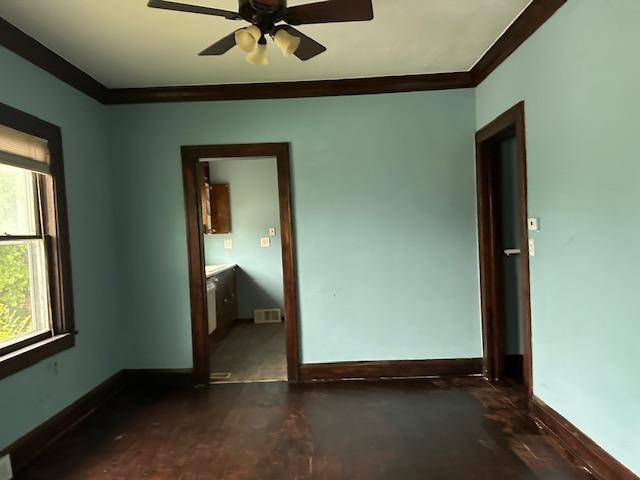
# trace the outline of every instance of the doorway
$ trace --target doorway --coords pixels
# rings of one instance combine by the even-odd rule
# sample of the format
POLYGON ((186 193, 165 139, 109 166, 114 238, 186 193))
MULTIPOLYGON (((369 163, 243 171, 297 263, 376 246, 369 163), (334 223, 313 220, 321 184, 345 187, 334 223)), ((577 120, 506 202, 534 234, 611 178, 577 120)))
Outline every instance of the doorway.
MULTIPOLYGON (((194 383, 203 384, 224 381, 233 374, 230 368, 237 368, 235 381, 287 380, 294 383, 298 381, 299 358, 297 305, 294 264, 289 144, 271 144, 182 146, 182 166, 185 200, 191 305, 194 383), (240 220, 239 213, 248 211, 247 207, 237 208, 235 239, 232 234, 234 217, 230 190, 234 188, 225 176, 245 170, 251 161, 270 161, 275 170, 274 189, 271 200, 276 212, 259 212, 257 216, 263 219, 268 216, 267 224, 256 227, 255 222, 240 220), (257 295, 256 285, 252 284, 249 260, 238 261, 235 255, 243 251, 256 255, 278 257, 277 282, 272 278, 268 287, 273 293, 272 297, 257 295), (240 235, 241 223, 250 223, 259 249, 246 245, 247 235, 240 235), (264 308, 254 314, 253 306, 258 304, 273 308, 264 308), (260 353, 271 358, 262 357, 266 363, 258 364, 260 353), (286 367, 276 363, 286 360, 286 367)), ((240 180, 234 180, 236 192, 243 188, 240 180)), ((273 257, 270 262, 273 271, 273 257)))
POLYGON ((520 102, 476 133, 476 164, 478 208, 480 273, 483 327, 484 371, 487 378, 497 381, 508 380, 523 385, 530 398, 532 391, 532 370, 528 227, 527 222, 527 198, 524 102, 520 102))

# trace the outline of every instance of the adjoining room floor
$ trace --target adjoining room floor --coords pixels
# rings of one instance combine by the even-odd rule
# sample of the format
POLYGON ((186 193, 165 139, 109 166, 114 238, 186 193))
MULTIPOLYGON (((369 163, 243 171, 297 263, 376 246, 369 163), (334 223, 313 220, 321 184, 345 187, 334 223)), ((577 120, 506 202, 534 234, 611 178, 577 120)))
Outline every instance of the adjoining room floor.
POLYGON ((223 373, 223 378, 216 378, 215 383, 229 383, 267 381, 287 381, 285 337, 284 323, 263 324, 243 323, 237 323, 224 338, 212 348, 210 359, 210 372, 215 375, 223 373))
POLYGON ((444 480, 593 479, 590 475, 566 458, 553 439, 541 433, 522 410, 523 400, 507 388, 499 390, 481 379, 412 381, 319 383, 291 386, 283 382, 213 385, 206 388, 164 389, 127 389, 100 410, 54 444, 20 478, 30 480, 101 479, 242 480, 444 480))

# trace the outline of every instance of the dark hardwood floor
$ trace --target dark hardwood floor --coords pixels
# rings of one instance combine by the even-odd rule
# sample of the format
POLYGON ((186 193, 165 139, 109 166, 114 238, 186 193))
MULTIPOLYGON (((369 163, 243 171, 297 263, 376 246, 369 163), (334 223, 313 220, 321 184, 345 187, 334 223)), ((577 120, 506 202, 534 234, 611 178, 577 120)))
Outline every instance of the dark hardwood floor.
POLYGON ((322 383, 291 386, 285 383, 228 384, 189 389, 127 389, 51 447, 18 478, 31 479, 137 479, 304 480, 308 479, 385 480, 547 479, 560 480, 593 478, 570 461, 548 436, 543 435, 523 411, 523 398, 509 386, 496 388, 480 379, 430 380, 322 383))
POLYGON ((215 375, 222 374, 229 374, 220 379, 212 380, 218 383, 227 383, 287 380, 287 371, 284 323, 258 324, 242 322, 235 324, 226 336, 212 347, 210 358, 210 372, 215 375))

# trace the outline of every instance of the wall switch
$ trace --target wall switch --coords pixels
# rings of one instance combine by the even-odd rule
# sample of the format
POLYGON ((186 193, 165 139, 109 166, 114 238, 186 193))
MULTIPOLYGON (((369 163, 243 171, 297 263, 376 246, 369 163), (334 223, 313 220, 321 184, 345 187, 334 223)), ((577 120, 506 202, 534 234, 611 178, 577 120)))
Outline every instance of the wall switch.
POLYGON ((230 239, 225 239, 223 243, 224 247, 224 249, 231 250, 233 247, 233 241, 230 239))
POLYGON ((11 480, 13 477, 10 455, 8 454, 0 458, 0 480, 11 480))
POLYGON ((268 237, 262 237, 260 240, 260 245, 263 249, 264 248, 270 247, 270 238, 268 237))
POLYGON ((531 257, 535 257, 535 240, 533 239, 529 239, 528 243, 529 255, 531 257))
POLYGON ((537 218, 529 218, 527 224, 528 222, 528 230, 531 231, 539 231, 539 219, 537 218))
POLYGON ((270 227, 268 230, 268 235, 271 237, 276 235, 276 229, 274 227, 270 227))

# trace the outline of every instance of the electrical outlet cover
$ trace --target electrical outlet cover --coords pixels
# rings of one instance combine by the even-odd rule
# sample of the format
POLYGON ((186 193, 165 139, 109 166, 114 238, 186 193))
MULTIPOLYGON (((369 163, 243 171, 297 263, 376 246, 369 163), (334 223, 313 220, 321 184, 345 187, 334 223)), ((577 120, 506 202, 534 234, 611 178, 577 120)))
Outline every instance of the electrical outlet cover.
POLYGON ((224 245, 224 249, 228 249, 229 250, 233 248, 233 242, 231 239, 227 239, 223 241, 224 245))
POLYGON ((270 238, 268 237, 262 237, 260 240, 260 246, 263 248, 270 247, 270 238))
POLYGON ((268 230, 268 235, 271 236, 275 236, 276 234, 276 229, 274 227, 270 227, 268 230))

